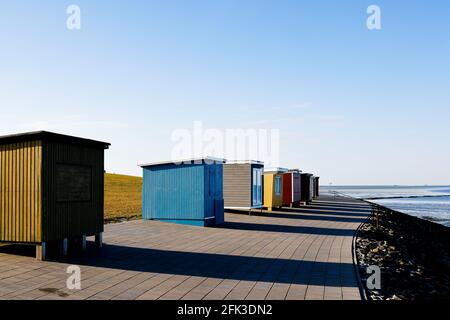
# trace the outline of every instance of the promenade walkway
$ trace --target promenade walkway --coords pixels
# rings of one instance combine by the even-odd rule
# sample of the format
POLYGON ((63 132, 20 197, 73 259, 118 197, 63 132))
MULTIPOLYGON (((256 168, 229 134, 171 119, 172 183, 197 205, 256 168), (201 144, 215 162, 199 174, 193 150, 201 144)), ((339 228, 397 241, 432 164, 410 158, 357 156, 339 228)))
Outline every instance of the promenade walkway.
POLYGON ((247 214, 226 213, 226 225, 216 228, 202 228, 151 221, 135 221, 105 225, 104 246, 100 254, 95 254, 91 241, 86 256, 51 261, 39 262, 34 259, 34 247, 12 246, 0 247, 0 299, 217 299, 259 300, 264 299, 308 299, 357 300, 361 299, 352 257, 352 243, 355 232, 359 226, 370 214, 370 207, 365 203, 350 199, 324 195, 308 206, 292 209, 288 208, 271 212, 254 213, 251 217, 247 214), (67 275, 66 270, 69 265, 78 265, 81 269, 81 290, 69 290, 66 285, 67 275))

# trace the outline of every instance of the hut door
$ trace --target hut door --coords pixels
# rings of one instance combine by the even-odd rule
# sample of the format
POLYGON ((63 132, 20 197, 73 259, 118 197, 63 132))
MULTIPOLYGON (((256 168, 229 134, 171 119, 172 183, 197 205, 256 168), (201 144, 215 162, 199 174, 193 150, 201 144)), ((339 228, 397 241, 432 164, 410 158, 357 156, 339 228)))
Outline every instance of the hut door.
POLYGON ((258 206, 262 205, 262 169, 258 168, 254 168, 253 171, 253 179, 252 186, 253 194, 252 205, 254 206, 258 206))
POLYGON ((301 195, 301 186, 300 175, 298 174, 292 174, 293 184, 293 201, 295 202, 300 201, 301 195))
POLYGON ((223 188, 223 178, 222 180, 223 175, 222 166, 215 166, 210 169, 210 175, 209 173, 211 183, 210 188, 212 191, 213 210, 213 214, 218 225, 224 223, 224 211, 223 188))

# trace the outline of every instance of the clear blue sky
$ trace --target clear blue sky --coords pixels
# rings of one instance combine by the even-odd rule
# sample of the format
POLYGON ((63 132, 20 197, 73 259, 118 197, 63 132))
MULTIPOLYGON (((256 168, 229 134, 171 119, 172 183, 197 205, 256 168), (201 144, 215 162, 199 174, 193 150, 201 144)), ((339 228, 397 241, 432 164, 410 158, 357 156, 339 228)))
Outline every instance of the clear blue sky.
POLYGON ((106 156, 107 171, 140 175, 137 163, 169 158, 172 146, 171 133, 178 128, 191 128, 194 120, 202 120, 207 128, 279 128, 281 136, 281 165, 318 173, 327 184, 450 184, 450 2, 438 0, 385 1, 371 0, 322 1, 210 0, 110 1, 2 0, 0 4, 0 134, 42 129, 108 141, 113 144, 106 156), (70 32, 66 27, 66 7, 73 3, 82 9, 82 30, 70 32), (382 12, 382 31, 369 31, 366 27, 366 8, 372 4, 380 5, 382 12))

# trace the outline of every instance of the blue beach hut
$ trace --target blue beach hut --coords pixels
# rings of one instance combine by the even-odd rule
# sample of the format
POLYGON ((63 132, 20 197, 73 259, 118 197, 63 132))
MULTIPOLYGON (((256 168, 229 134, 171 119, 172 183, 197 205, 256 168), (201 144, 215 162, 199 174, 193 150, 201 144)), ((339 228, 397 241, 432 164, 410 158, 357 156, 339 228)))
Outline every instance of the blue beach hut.
POLYGON ((160 221, 198 226, 212 226, 219 225, 224 223, 223 176, 223 167, 224 159, 208 157, 207 158, 160 162, 140 165, 143 169, 143 206, 142 211, 143 219, 160 221))

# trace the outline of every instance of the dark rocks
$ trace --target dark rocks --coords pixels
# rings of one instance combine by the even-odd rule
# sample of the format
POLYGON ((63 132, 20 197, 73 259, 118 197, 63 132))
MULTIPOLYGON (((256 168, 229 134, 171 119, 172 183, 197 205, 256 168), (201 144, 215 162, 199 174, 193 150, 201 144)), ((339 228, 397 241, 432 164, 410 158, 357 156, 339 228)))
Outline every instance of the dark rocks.
POLYGON ((366 280, 368 276, 366 272, 368 266, 376 265, 381 269, 381 290, 366 290, 368 298, 374 300, 400 300, 433 299, 450 299, 450 228, 393 211, 384 208, 378 215, 378 229, 375 214, 371 220, 360 228, 356 242, 356 253, 363 285, 366 286, 366 280))

